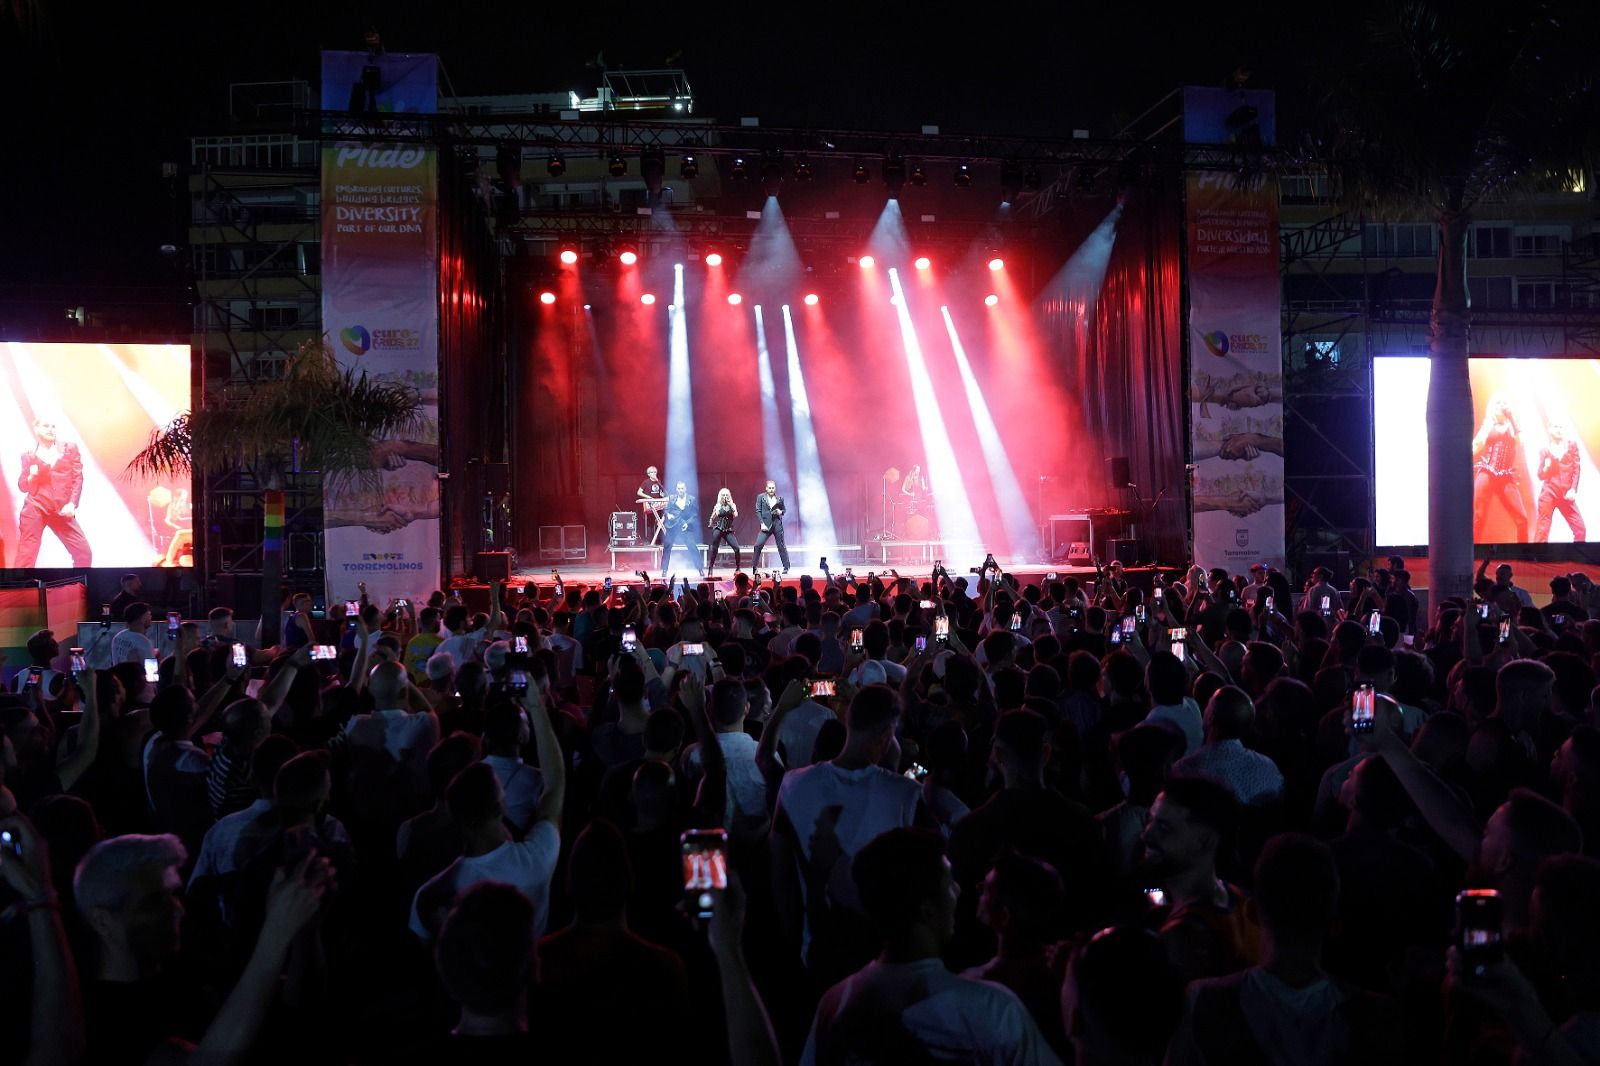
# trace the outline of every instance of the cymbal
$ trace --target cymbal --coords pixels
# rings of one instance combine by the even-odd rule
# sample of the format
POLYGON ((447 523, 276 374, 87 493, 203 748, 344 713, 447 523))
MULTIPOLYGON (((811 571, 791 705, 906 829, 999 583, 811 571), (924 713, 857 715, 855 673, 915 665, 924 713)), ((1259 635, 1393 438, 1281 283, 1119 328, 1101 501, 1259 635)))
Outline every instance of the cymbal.
POLYGON ((896 468, 891 466, 883 473, 883 480, 890 481, 898 481, 901 477, 901 472, 896 468))

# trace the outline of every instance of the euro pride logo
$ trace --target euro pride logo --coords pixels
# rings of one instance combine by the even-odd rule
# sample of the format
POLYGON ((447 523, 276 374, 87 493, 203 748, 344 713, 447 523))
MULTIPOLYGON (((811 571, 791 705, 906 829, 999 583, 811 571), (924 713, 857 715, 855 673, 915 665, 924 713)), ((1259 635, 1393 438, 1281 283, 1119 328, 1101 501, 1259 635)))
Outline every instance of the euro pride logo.
POLYGON ((383 553, 363 553, 362 558, 363 562, 402 562, 406 559, 404 553, 394 552, 387 552, 383 553))
POLYGON ((413 329, 387 329, 369 330, 363 326, 357 325, 340 330, 340 341, 352 355, 361 356, 372 350, 417 350, 421 348, 421 332, 413 329))
POLYGON ((1202 340, 1209 352, 1215 357, 1222 358, 1232 353, 1243 355, 1259 355, 1269 351, 1269 339, 1265 334, 1241 333, 1229 334, 1220 330, 1213 330, 1201 334, 1202 340))

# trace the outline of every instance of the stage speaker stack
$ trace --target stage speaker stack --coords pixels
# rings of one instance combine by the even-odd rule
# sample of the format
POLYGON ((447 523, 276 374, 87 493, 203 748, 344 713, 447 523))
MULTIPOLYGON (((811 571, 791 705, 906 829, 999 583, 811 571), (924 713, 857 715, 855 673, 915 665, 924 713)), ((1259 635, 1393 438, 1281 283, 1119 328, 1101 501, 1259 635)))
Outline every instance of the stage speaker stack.
POLYGON ((476 563, 476 576, 479 582, 508 581, 512 573, 512 553, 508 551, 477 552, 476 563))
POLYGON ((1112 538, 1108 541, 1107 550, 1108 561, 1115 560, 1120 562, 1125 566, 1135 566, 1139 561, 1139 545, 1137 540, 1130 538, 1112 538))

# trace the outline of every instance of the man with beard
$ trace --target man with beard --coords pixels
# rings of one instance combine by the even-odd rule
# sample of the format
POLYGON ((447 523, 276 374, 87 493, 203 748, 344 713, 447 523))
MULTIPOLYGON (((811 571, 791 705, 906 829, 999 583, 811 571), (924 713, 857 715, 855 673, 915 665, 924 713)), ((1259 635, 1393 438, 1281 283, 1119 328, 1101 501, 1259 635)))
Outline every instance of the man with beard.
POLYGON ((1172 962, 1186 980, 1226 975, 1254 964, 1258 958, 1260 933, 1248 911, 1245 891, 1219 878, 1217 858, 1231 839, 1239 807, 1230 786, 1205 778, 1176 778, 1169 781, 1151 806, 1149 822, 1141 838, 1144 854, 1141 870, 1144 884, 1165 911, 1159 930, 1172 962))
POLYGON ((18 551, 13 567, 25 569, 35 567, 44 528, 51 529, 66 548, 76 569, 91 566, 92 553, 87 538, 75 517, 84 487, 83 460, 77 445, 60 443, 54 421, 36 417, 33 427, 36 447, 22 455, 18 488, 26 497, 19 516, 18 551))

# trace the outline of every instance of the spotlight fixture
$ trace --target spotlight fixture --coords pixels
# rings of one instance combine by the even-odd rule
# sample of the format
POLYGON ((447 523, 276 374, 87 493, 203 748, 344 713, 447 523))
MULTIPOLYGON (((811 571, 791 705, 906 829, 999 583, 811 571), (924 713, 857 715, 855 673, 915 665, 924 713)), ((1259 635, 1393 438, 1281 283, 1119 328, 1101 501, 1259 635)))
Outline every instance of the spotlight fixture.
POLYGON ((746 159, 742 156, 735 155, 730 171, 730 176, 731 180, 739 182, 744 182, 749 180, 748 168, 746 159))
POLYGON ((731 306, 739 306, 742 302, 742 297, 738 292, 728 294, 727 301, 731 306))
POLYGON ((717 267, 723 264, 723 258, 721 254, 716 252, 710 252, 704 258, 705 264, 710 267, 717 267))
POLYGON ((907 170, 904 160, 897 156, 890 156, 885 159, 882 168, 882 174, 883 180, 888 189, 888 195, 890 199, 897 199, 900 195, 907 178, 907 170))
POLYGON ((953 176, 954 185, 958 188, 969 188, 972 183, 972 176, 969 164, 962 162, 956 166, 953 176))
POLYGON ((770 150, 764 154, 761 169, 761 177, 765 194, 769 197, 776 197, 780 195, 784 178, 783 156, 780 150, 770 150))
POLYGON ((872 269, 875 265, 875 257, 869 254, 859 257, 858 264, 862 269, 872 269))
POLYGON ((641 176, 652 197, 659 195, 664 180, 665 168, 664 154, 660 146, 651 146, 644 149, 641 155, 641 176))
POLYGON ((656 297, 650 293, 646 293, 640 296, 641 303, 646 306, 652 306, 656 301, 656 297))
POLYGON ((999 299, 996 294, 990 294, 985 297, 984 302, 988 307, 993 307, 997 306, 999 299))
POLYGON ((852 173, 852 180, 859 185, 863 185, 868 183, 871 176, 870 169, 866 166, 864 162, 857 161, 854 166, 852 173))
POLYGON ((1007 204, 1015 203, 1021 191, 1024 181, 1024 175, 1021 166, 1014 160, 1003 161, 1000 170, 1000 179, 1002 203, 1007 204))
POLYGON ((563 176, 566 170, 566 164, 563 156, 558 153, 553 153, 548 157, 546 165, 548 174, 552 177, 559 177, 563 176))
POLYGON ((804 303, 808 306, 817 306, 819 302, 819 296, 815 293, 807 293, 804 298, 804 303))
POLYGON ((919 256, 914 260, 913 265, 918 271, 925 271, 931 269, 931 261, 929 257, 925 256, 919 256))
POLYGON ((987 264, 989 270, 997 272, 1004 269, 1004 259, 996 253, 988 259, 987 264))
POLYGON ((634 266, 638 261, 639 255, 632 245, 623 245, 619 248, 618 255, 618 259, 621 264, 625 266, 634 266))
POLYGON ((619 178, 625 175, 628 169, 626 160, 619 152, 612 152, 609 157, 608 164, 608 169, 611 176, 615 178, 619 178))
POLYGON ((570 266, 576 264, 579 259, 579 253, 576 247, 571 245, 563 245, 559 252, 559 260, 562 264, 570 266))
POLYGON ((813 169, 806 154, 800 153, 796 157, 793 163, 793 175, 797 181, 808 182, 813 179, 813 169))
POLYGON ((685 179, 691 180, 697 177, 699 170, 696 158, 692 153, 686 153, 683 157, 680 163, 680 176, 685 179))
POLYGON ((545 305, 553 305, 556 301, 556 294, 550 291, 542 291, 539 296, 540 302, 545 305))
POLYGON ((927 175, 920 163, 913 165, 909 177, 911 184, 917 187, 922 187, 926 185, 928 180, 927 175))

